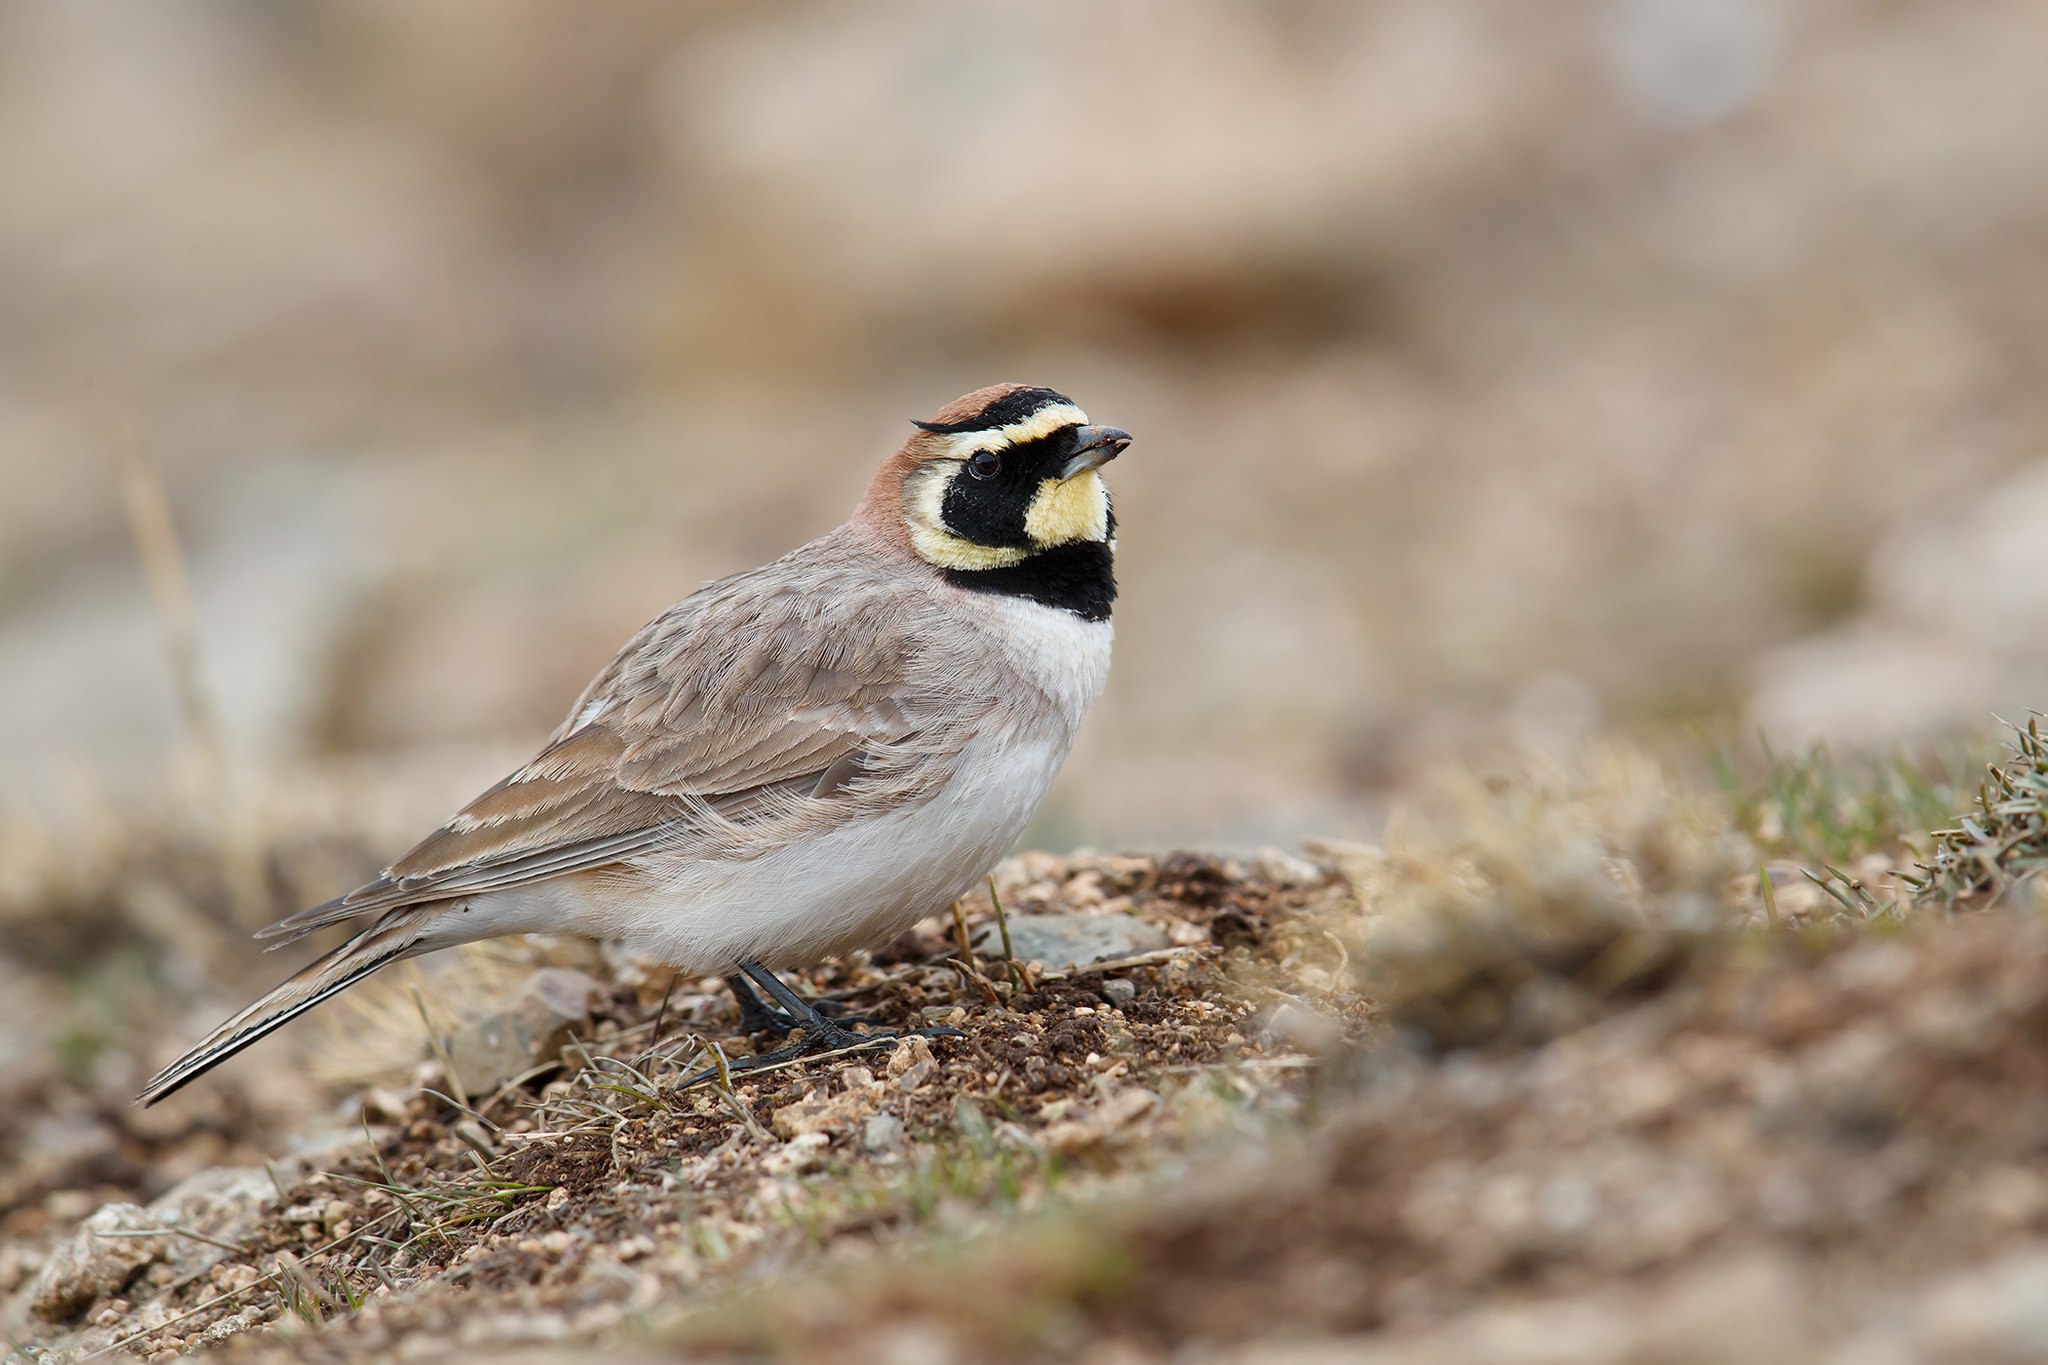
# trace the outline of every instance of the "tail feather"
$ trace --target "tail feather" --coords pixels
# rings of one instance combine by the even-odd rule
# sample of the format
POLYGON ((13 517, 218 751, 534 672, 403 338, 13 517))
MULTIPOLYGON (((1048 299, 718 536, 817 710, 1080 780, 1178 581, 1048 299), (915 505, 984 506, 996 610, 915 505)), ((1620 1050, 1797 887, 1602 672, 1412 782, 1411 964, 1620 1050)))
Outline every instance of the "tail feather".
POLYGON ((416 917, 408 915, 395 924, 389 916, 302 969, 219 1026, 208 1038, 153 1077, 136 1098, 145 1108, 230 1058, 279 1027, 392 962, 414 954, 422 936, 416 917))

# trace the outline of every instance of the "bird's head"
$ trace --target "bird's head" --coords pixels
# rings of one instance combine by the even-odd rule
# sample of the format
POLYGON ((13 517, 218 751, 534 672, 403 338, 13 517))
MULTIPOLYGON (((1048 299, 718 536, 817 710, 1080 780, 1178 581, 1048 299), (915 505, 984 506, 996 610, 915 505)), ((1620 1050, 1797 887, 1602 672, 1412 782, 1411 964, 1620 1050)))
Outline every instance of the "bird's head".
POLYGON ((900 531, 918 557, 943 570, 970 574, 1013 568, 1038 555, 1077 545, 1110 545, 1115 527, 1109 493, 1098 470, 1123 451, 1132 438, 1117 428, 1094 425, 1073 401, 1048 388, 1006 383, 978 390, 949 403, 930 419, 913 423, 918 429, 884 471, 876 490, 888 507, 873 509, 900 518, 900 531))

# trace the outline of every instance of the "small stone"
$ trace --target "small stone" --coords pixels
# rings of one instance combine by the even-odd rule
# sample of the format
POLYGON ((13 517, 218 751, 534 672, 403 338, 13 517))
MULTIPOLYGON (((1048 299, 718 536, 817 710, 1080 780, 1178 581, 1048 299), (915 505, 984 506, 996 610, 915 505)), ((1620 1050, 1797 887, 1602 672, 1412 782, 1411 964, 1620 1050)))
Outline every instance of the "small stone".
POLYGON ((218 1265, 211 1272, 211 1281, 221 1292, 235 1292, 248 1288, 264 1277, 256 1267, 247 1263, 232 1262, 218 1265))
POLYGON ((1279 886, 1293 888, 1313 887, 1324 881, 1324 872, 1313 862, 1274 846, 1266 846, 1257 853, 1256 864, 1258 872, 1266 879, 1279 886))
MULTIPOLYGON (((1041 964, 1046 970, 1067 970, 1097 962, 1124 958, 1168 947, 1167 934, 1149 923, 1128 915, 1078 914, 1014 914, 1008 918, 1013 955, 1020 961, 1041 964)), ((978 953, 996 957, 1003 950, 999 927, 990 924, 979 931, 973 943, 978 953)))
POLYGON ((212 1168, 199 1171, 176 1184, 148 1206, 147 1212, 153 1225, 185 1229, 201 1236, 168 1238, 160 1258, 177 1276, 192 1273, 222 1259, 228 1252, 216 1243, 241 1241, 261 1215, 278 1204, 277 1185, 262 1166, 212 1168))
POLYGON ((589 1007, 601 989, 595 979, 575 969, 552 967, 538 970, 515 990, 510 999, 500 1008, 457 1029, 448 1041, 454 1078, 469 1095, 482 1095, 537 1066, 558 1059, 572 1032, 587 1027, 589 1007))
POLYGON ((252 1307, 230 1315, 209 1326, 189 1343, 193 1349, 200 1350, 223 1343, 234 1336, 259 1326, 266 1320, 262 1309, 252 1307))
POLYGON ((831 1093, 819 1092, 808 1095, 778 1109, 773 1116, 771 1125, 779 1137, 791 1139, 810 1134, 822 1135, 850 1129, 874 1112, 880 1087, 874 1087, 831 1093))
POLYGON ((1127 1007, 1135 1000, 1137 989, 1135 983, 1124 979, 1110 979, 1104 981, 1100 993, 1102 997, 1109 1005, 1120 1010, 1127 1007))
POLYGON ((1070 878, 1062 889, 1063 900, 1077 910, 1098 911, 1106 899, 1102 887, 1102 876, 1100 872, 1092 870, 1081 872, 1070 878))
POLYGON ((1129 1086, 1114 1092, 1102 1101, 1078 1116, 1050 1124, 1039 1137, 1047 1149, 1057 1153, 1070 1154, 1099 1145, 1152 1109, 1159 1100, 1154 1093, 1141 1087, 1129 1086))
POLYGON ((362 1117, 367 1124, 389 1125, 402 1123, 406 1120, 412 1097, 411 1093, 392 1088, 380 1088, 367 1091, 362 1098, 362 1117))
POLYGON ((869 1152, 879 1154, 898 1151, 905 1145, 906 1131, 902 1122, 892 1114, 880 1113, 869 1117, 863 1128, 863 1146, 869 1152))
POLYGON ((922 1036, 913 1036, 903 1040, 890 1053, 884 1066, 885 1074, 891 1079, 900 1081, 904 1075, 918 1065, 935 1061, 929 1041, 922 1036))
POLYGON ((83 1219, 94 1210, 93 1197, 90 1192, 80 1189, 60 1189, 50 1193, 44 1203, 45 1213, 52 1222, 68 1222, 83 1219))
POLYGON ((762 1158, 761 1168, 770 1175, 800 1173, 821 1163, 830 1144, 830 1137, 825 1132, 811 1131, 798 1134, 762 1158))
POLYGON ((1342 1027, 1337 1021, 1296 1001, 1286 1000, 1274 1007, 1254 1027, 1255 1036, 1263 1043, 1285 1047, 1312 1056, 1326 1056, 1336 1051, 1343 1041, 1342 1027))
POLYGON ((66 1242, 54 1249, 30 1290, 29 1307, 34 1316, 48 1322, 64 1322, 78 1317, 97 1300, 119 1289, 137 1271, 159 1258, 164 1249, 164 1237, 126 1235, 158 1226, 146 1210, 134 1204, 116 1203, 103 1206, 66 1242))

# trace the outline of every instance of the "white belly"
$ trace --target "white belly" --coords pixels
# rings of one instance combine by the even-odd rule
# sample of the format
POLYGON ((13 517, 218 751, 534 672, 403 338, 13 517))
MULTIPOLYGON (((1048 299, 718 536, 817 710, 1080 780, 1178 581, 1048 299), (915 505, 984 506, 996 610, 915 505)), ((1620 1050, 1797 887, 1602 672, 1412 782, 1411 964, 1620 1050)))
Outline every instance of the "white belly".
MULTIPOLYGON (((615 880, 602 904, 559 905, 587 931, 617 939, 634 952, 697 974, 721 973, 748 959, 774 966, 806 965, 826 956, 881 944, 977 885, 1020 835, 1066 755, 1064 736, 1059 741, 1026 743, 979 741, 963 756, 959 775, 929 801, 749 860, 721 861, 649 857, 633 861, 634 875, 615 880)), ((564 898, 577 893, 548 886, 564 898)))
POLYGON ((695 974, 725 973, 744 960, 788 967, 884 942, 974 887, 1017 840, 1063 762, 1083 716, 1105 682, 1111 639, 1109 627, 1031 603, 991 597, 986 606, 1000 644, 1041 693, 1019 728, 988 733, 968 744, 955 762, 956 775, 928 801, 801 841, 756 858, 723 860, 655 853, 628 861, 615 876, 562 878, 476 899, 462 938, 520 932, 567 932, 618 940, 630 950, 695 974))

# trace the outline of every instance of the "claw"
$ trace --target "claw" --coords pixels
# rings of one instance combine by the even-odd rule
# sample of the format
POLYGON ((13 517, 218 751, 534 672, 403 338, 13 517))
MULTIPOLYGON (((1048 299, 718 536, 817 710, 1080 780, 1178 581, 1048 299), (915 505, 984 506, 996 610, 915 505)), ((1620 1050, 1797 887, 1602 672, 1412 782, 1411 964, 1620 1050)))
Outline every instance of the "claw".
MULTIPOLYGON (((763 1001, 750 985, 745 975, 735 973, 724 978, 739 1008, 738 1033, 749 1035, 765 1033, 780 1038, 803 1026, 803 1019, 763 1001)), ((871 1015, 850 1013, 837 1001, 818 1000, 807 1003, 819 1016, 844 1024, 859 1024, 878 1027, 885 1022, 871 1015)))
MULTIPOLYGON (((727 1063, 726 1074, 760 1070, 820 1054, 894 1046, 902 1037, 965 1037, 960 1030, 938 1027, 860 1034, 847 1025, 878 1023, 869 1016, 843 1014, 834 1002, 806 1002, 759 963, 740 963, 740 971, 724 978, 740 1007, 742 1031, 771 1033, 779 1037, 798 1032, 798 1041, 764 1054, 727 1063), (754 991, 756 984, 776 1002, 771 1006, 754 991)), ((673 1090, 680 1092, 719 1076, 719 1068, 707 1068, 684 1079, 673 1090)))
MULTIPOLYGON (((806 1028, 797 1042, 765 1054, 729 1061, 724 1069, 728 1075, 767 1069, 813 1056, 893 1047, 905 1037, 966 1037, 961 1031, 942 1027, 924 1028, 906 1031, 860 1034, 834 1026, 816 1033, 806 1028)), ((701 1070, 676 1084, 670 1093, 678 1093, 719 1076, 719 1069, 714 1067, 701 1070)))

